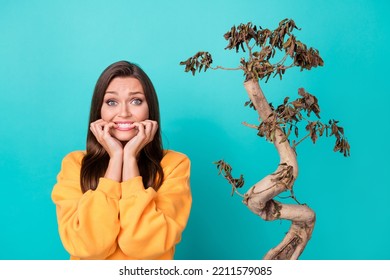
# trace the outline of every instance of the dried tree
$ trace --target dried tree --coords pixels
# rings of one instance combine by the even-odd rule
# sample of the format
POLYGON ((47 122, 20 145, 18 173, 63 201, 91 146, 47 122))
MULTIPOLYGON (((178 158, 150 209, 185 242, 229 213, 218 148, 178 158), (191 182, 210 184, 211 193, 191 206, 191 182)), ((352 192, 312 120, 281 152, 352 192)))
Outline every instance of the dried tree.
MULTIPOLYGON (((293 101, 286 97, 283 103, 275 108, 267 100, 259 84, 259 79, 267 82, 270 77, 279 76, 281 80, 287 69, 300 66, 300 70, 308 70, 318 66, 324 66, 318 50, 308 47, 293 35, 295 29, 300 30, 292 19, 283 19, 275 30, 264 29, 250 23, 234 26, 223 36, 229 43, 225 49, 247 52, 247 58, 241 58, 238 68, 212 67, 212 55, 207 52, 199 52, 180 64, 185 66, 185 71, 194 74, 198 71, 210 69, 243 70, 245 78, 244 85, 250 99, 245 105, 254 108, 258 113, 260 125, 244 124, 257 130, 259 136, 274 144, 280 157, 280 163, 274 172, 262 179, 249 189, 243 196, 243 201, 251 211, 266 221, 281 219, 292 220, 291 227, 281 243, 267 253, 263 259, 298 259, 311 237, 315 222, 315 212, 305 204, 298 203, 294 195, 293 186, 298 174, 298 169, 296 147, 304 140, 310 137, 314 144, 320 135, 333 136, 337 139, 333 150, 341 152, 345 156, 349 156, 350 148, 342 127, 338 126, 338 121, 334 120, 324 123, 320 121, 320 109, 317 98, 301 87, 298 91, 299 98, 293 101), (296 204, 284 204, 273 199, 284 191, 289 191, 296 204), (305 127, 306 135, 299 139, 300 121, 307 122, 305 127), (314 121, 312 114, 316 115, 314 121)), ((216 164, 220 172, 232 186, 232 194, 244 185, 244 179, 242 175, 238 178, 232 178, 232 167, 221 159, 216 164)))

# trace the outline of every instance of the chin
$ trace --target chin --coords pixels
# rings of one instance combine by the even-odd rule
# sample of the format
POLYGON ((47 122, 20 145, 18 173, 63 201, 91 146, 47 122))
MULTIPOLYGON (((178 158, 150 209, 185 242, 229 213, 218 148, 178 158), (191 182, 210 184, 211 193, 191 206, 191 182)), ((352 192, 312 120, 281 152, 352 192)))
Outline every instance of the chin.
POLYGON ((130 132, 124 133, 125 132, 121 132, 119 133, 115 133, 115 135, 113 135, 116 139, 122 142, 126 142, 131 140, 134 136, 133 133, 128 133, 130 132))

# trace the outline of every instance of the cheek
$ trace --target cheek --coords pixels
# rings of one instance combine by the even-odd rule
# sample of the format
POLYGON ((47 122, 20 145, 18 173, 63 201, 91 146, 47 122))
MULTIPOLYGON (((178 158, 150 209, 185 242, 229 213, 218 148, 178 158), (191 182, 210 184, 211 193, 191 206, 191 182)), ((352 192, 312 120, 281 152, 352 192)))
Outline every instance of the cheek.
POLYGON ((109 121, 112 117, 112 113, 109 111, 111 110, 109 110, 103 106, 101 110, 101 119, 105 121, 109 121))
POLYGON ((138 108, 137 113, 136 111, 137 118, 139 121, 143 121, 144 120, 149 119, 149 111, 148 106, 144 106, 146 107, 142 107, 138 108))
POLYGON ((145 119, 149 119, 149 110, 147 109, 144 114, 145 119))

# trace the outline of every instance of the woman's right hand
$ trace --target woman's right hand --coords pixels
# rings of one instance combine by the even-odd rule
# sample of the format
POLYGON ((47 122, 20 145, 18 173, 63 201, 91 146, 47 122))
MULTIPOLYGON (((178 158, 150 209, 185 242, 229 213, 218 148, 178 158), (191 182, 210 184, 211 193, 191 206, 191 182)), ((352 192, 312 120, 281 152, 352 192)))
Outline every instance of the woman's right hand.
POLYGON ((103 147, 106 151, 109 154, 110 158, 116 157, 120 157, 120 159, 123 155, 123 147, 119 140, 118 140, 111 135, 109 131, 116 126, 116 124, 112 122, 107 122, 101 119, 98 120, 90 124, 90 129, 95 136, 97 140, 103 147))

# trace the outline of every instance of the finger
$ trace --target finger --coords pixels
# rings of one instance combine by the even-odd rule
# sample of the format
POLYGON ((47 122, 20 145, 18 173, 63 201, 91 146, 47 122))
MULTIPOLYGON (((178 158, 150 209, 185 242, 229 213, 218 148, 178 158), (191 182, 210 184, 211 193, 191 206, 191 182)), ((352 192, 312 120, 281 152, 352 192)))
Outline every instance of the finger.
POLYGON ((147 139, 146 138, 147 143, 151 142, 153 140, 158 128, 158 123, 155 121, 149 120, 147 120, 143 122, 145 126, 145 132, 147 139))
POLYGON ((95 124, 105 122, 103 119, 99 119, 95 121, 90 124, 95 124))
POLYGON ((159 126, 157 122, 155 120, 153 123, 152 134, 151 133, 153 140, 157 132, 159 126))
POLYGON ((104 132, 106 125, 109 129, 113 124, 114 123, 109 123, 105 121, 100 119, 100 120, 93 122, 90 126, 92 133, 93 133, 100 144, 104 145, 104 141, 103 138, 106 137, 107 137, 107 133, 104 132))
POLYGON ((103 128, 103 132, 110 132, 108 131, 112 128, 116 128, 118 125, 112 122, 106 122, 108 123, 104 124, 103 128))
POLYGON ((142 148, 145 144, 145 139, 146 137, 145 132, 145 128, 143 124, 139 123, 134 123, 136 131, 137 134, 134 137, 132 142, 133 142, 135 146, 138 146, 142 148))
POLYGON ((149 121, 145 121, 141 123, 144 125, 145 129, 145 133, 147 140, 149 140, 152 129, 153 124, 149 121))
POLYGON ((95 127, 93 128, 102 130, 103 127, 107 122, 100 119, 101 120, 98 120, 94 122, 93 121, 90 125, 90 127, 95 127))
POLYGON ((108 123, 104 125, 103 128, 103 137, 107 138, 111 137, 111 134, 109 132, 110 128, 113 127, 113 123, 108 123))
POLYGON ((90 128, 93 133, 96 137, 100 137, 102 129, 102 121, 96 121, 98 122, 94 122, 90 124, 90 128))
POLYGON ((101 131, 102 131, 100 127, 95 123, 91 123, 90 125, 90 129, 95 137, 96 137, 97 141, 98 139, 98 142, 101 136, 101 131))
POLYGON ((153 130, 155 125, 153 121, 148 120, 148 121, 145 122, 145 135, 146 133, 145 145, 149 143, 153 140, 154 136, 153 130))
POLYGON ((102 127, 106 122, 104 120, 100 119, 96 121, 91 123, 90 125, 91 127, 95 127, 95 128, 99 127, 103 128, 102 127))
POLYGON ((134 122, 136 123, 133 123, 138 132, 137 135, 138 136, 141 138, 144 138, 145 136, 145 129, 144 124, 138 122, 134 122))
POLYGON ((111 134, 111 129, 116 127, 118 126, 114 123, 110 122, 111 123, 108 123, 103 127, 102 138, 106 145, 108 145, 112 142, 115 137, 111 134))

